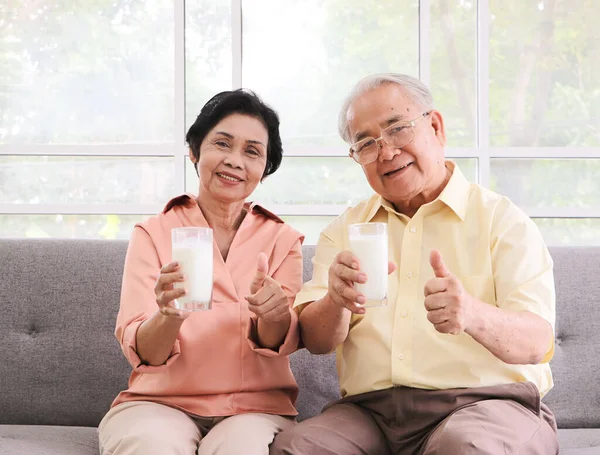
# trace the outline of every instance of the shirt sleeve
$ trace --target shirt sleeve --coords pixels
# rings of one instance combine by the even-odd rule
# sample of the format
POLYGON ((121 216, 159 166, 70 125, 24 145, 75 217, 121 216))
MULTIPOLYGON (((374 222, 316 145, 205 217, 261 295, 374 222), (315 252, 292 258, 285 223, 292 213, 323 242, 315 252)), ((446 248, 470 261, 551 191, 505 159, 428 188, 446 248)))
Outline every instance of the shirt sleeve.
POLYGON ((120 307, 117 318, 115 335, 126 358, 136 372, 143 373, 151 373, 160 371, 173 363, 178 357, 180 353, 180 344, 177 338, 165 364, 157 366, 143 364, 137 352, 136 339, 137 331, 142 323, 159 309, 155 299, 154 288, 161 266, 156 247, 148 232, 140 226, 135 226, 126 255, 121 292, 120 307))
POLYGON ((308 304, 322 298, 327 294, 328 288, 328 279, 329 269, 335 258, 343 249, 343 244, 342 240, 343 232, 343 228, 341 222, 334 222, 323 231, 320 235, 312 261, 313 267, 313 274, 311 280, 306 283, 296 297, 294 304, 294 308, 298 316, 308 304))
POLYGON ((252 314, 248 330, 247 338, 253 351, 267 357, 286 356, 291 354, 298 348, 300 339, 299 334, 298 315, 291 309, 296 295, 302 286, 303 259, 302 258, 302 244, 300 239, 297 239, 284 260, 272 276, 282 287, 288 298, 289 310, 291 316, 290 325, 287 333, 281 346, 276 350, 261 347, 255 340, 254 335, 257 329, 258 319, 256 315, 252 314))
MULTIPOLYGON (((528 311, 537 315, 549 322, 554 332, 555 324, 555 293, 552 258, 535 223, 523 212, 508 200, 504 200, 497 209, 491 234, 491 254, 497 305, 501 308, 517 312, 528 311)), ((550 362, 554 352, 554 336, 550 344, 542 363, 550 362)))

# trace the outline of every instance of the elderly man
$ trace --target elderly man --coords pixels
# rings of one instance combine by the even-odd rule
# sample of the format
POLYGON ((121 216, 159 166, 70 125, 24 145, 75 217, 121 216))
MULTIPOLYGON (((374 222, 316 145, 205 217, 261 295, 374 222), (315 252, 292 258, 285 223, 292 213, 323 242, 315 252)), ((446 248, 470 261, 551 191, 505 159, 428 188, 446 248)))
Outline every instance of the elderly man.
POLYGON ((535 224, 508 199, 467 181, 455 163, 444 159, 445 133, 443 115, 433 108, 431 92, 418 80, 401 74, 378 74, 361 80, 349 95, 340 113, 339 132, 350 145, 350 155, 362 168, 375 194, 342 214, 322 232, 315 252, 313 277, 296 299, 304 344, 311 353, 322 354, 336 350, 342 400, 329 405, 323 413, 279 434, 271 447, 271 454, 356 454, 449 455, 488 454, 558 454, 555 417, 540 399, 553 385, 549 364, 554 351, 555 301, 552 260, 535 224), (360 269, 359 260, 349 251, 348 225, 371 222, 388 224, 390 265, 388 306, 364 308, 365 298, 353 285, 370 279, 360 269))

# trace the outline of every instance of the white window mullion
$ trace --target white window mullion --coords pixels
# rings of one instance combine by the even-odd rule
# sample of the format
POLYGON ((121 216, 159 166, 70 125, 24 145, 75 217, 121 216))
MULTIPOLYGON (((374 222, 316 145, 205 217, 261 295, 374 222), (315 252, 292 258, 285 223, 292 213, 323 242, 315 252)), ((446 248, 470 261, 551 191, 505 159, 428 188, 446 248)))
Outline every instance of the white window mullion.
POLYGON ((477 5, 477 144, 480 154, 478 165, 479 175, 479 183, 488 188, 490 184, 490 169, 489 146, 490 141, 489 126, 489 19, 489 0, 478 0, 477 5))
POLYGON ((486 188, 490 188, 490 157, 485 153, 480 153, 478 160, 478 183, 486 188))
POLYGON ((532 207, 521 207, 527 214, 530 218, 564 218, 571 219, 576 218, 580 219, 593 218, 600 218, 600 208, 594 207, 595 208, 572 207, 546 207, 542 208, 532 207))
POLYGON ((518 158, 557 159, 577 159, 582 158, 595 159, 600 159, 600 147, 579 147, 570 146, 566 147, 489 147, 489 154, 491 158, 518 158))
POLYGON ((419 3, 419 78, 425 85, 430 86, 430 36, 431 32, 430 17, 430 0, 420 0, 419 3))
POLYGON ((344 212, 348 206, 341 204, 275 204, 263 203, 259 200, 257 200, 258 203, 279 216, 337 216, 344 212))
POLYGON ((175 190, 176 194, 181 194, 185 192, 185 163, 181 156, 177 151, 181 149, 186 150, 184 145, 186 130, 185 107, 185 91, 186 87, 185 68, 185 0, 175 0, 174 5, 174 89, 174 130, 175 142, 174 153, 175 190))
POLYGON ((232 89, 242 88, 242 43, 243 39, 242 34, 242 0, 231 0, 231 6, 232 16, 231 20, 232 28, 232 89))
POLYGON ((159 213, 164 208, 164 204, 64 204, 0 204, 0 214, 29 215, 51 215, 56 214, 67 215, 71 214, 82 215, 103 215, 107 214, 122 215, 133 215, 137 214, 144 215, 149 215, 159 213))
POLYGON ((168 143, 154 143, 144 144, 140 143, 122 144, 67 144, 63 145, 59 144, 0 144, 0 156, 12 155, 25 156, 111 156, 116 157, 121 156, 125 157, 132 156, 146 156, 169 157, 174 155, 174 143, 170 142, 168 143))

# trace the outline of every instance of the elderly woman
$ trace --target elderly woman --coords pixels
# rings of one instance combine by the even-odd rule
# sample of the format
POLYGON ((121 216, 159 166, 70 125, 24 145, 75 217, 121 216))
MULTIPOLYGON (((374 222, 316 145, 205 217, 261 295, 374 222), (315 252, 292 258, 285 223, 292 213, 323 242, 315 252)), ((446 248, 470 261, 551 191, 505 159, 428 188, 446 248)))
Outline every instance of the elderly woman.
POLYGON ((170 201, 161 213, 134 227, 126 259, 116 334, 126 357, 133 367, 128 389, 119 394, 99 426, 100 452, 107 454, 265 454, 276 433, 293 425, 298 388, 290 369, 288 355, 297 348, 299 341, 297 317, 290 305, 302 284, 301 235, 262 207, 245 201, 262 179, 276 171, 283 159, 278 115, 251 92, 237 90, 220 93, 207 102, 186 136, 190 157, 199 176, 199 196, 183 195, 170 201), (211 227, 214 240, 214 277, 212 310, 195 312, 179 311, 173 303, 187 292, 173 284, 187 279, 171 256, 171 229, 185 226, 211 227))

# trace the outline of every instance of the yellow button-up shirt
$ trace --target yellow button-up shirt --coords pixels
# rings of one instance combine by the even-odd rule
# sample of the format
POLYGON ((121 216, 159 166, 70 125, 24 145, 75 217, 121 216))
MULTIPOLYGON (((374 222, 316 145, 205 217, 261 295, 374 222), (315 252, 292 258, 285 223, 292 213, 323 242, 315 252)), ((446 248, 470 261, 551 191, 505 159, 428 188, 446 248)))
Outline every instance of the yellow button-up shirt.
POLYGON ((295 306, 299 313, 306 303, 322 298, 327 293, 329 268, 337 253, 348 248, 348 226, 353 223, 382 222, 388 225, 389 257, 399 268, 388 279, 388 306, 368 308, 365 315, 352 315, 348 337, 336 350, 340 389, 343 396, 390 388, 397 385, 426 389, 442 389, 487 386, 527 381, 534 382, 543 396, 554 383, 548 363, 555 348, 551 346, 543 363, 538 365, 509 365, 500 360, 466 333, 451 335, 438 333, 427 319, 424 304, 424 284, 435 275, 428 261, 431 249, 439 249, 447 268, 459 278, 468 293, 484 302, 509 311, 530 311, 549 321, 554 329, 555 319, 555 298, 553 274, 553 262, 536 225, 507 198, 467 181, 456 165, 448 160, 447 165, 453 173, 446 187, 435 201, 422 206, 412 218, 396 212, 392 205, 377 194, 349 209, 335 220, 321 233, 313 260, 313 277, 296 297, 295 306))

